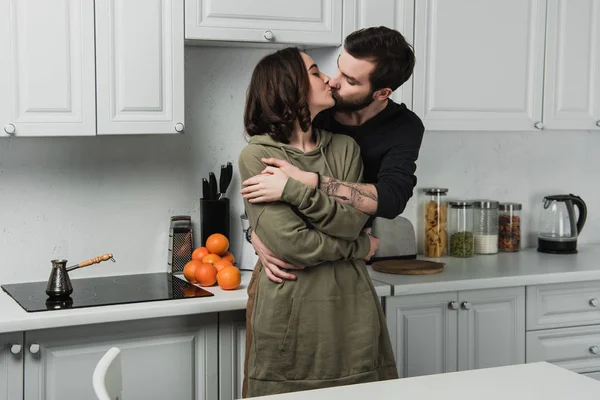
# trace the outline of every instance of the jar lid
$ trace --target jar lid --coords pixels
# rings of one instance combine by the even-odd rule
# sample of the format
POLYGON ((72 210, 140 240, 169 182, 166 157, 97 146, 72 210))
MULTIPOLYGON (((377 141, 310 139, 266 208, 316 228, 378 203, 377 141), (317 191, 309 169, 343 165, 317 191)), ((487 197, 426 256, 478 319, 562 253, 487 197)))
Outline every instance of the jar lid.
POLYGON ((474 202, 474 206, 477 208, 490 209, 497 209, 499 204, 499 202, 498 201, 490 200, 478 200, 474 202))
POLYGON ((465 201, 453 201, 449 202, 449 205, 454 208, 469 208, 473 207, 473 202, 465 201))
POLYGON ((424 188, 423 190, 426 194, 430 195, 439 194, 447 194, 448 190, 447 188, 424 188))
POLYGON ((522 209, 522 205, 519 203, 500 203, 499 206, 499 210, 504 211, 517 211, 522 209))

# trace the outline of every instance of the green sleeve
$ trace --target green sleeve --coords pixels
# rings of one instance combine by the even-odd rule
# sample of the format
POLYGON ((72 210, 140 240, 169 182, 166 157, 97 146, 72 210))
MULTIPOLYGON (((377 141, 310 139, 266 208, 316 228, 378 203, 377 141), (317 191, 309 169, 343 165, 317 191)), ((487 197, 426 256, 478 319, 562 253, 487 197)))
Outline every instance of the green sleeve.
MULTIPOLYGON (((330 261, 357 259, 365 259, 370 249, 370 241, 368 235, 363 233, 355 240, 346 240, 330 236, 318 230, 309 228, 301 217, 297 215, 292 206, 284 202, 266 203, 250 203, 244 199, 246 212, 253 230, 273 253, 277 257, 297 266, 311 266, 330 261)), ((262 157, 266 156, 262 150, 261 146, 249 145, 241 152, 238 162, 241 182, 260 173, 266 167, 261 161, 262 157)))
MULTIPOLYGON (((307 218, 314 228, 328 235, 348 240, 354 240, 359 237, 369 216, 359 211, 350 205, 346 204, 341 204, 321 190, 293 179, 289 179, 282 194, 282 200, 294 206, 307 218)), ((346 175, 338 178, 345 182, 362 182, 363 166, 359 148, 355 141, 350 139, 346 148, 344 164, 346 168, 346 175)))

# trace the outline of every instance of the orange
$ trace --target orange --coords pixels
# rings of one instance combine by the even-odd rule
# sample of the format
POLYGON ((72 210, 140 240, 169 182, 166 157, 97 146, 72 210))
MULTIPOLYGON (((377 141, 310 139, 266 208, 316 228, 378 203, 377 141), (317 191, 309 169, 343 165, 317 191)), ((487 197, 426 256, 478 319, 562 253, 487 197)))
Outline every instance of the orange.
POLYGON ((196 260, 190 260, 184 267, 183 273, 185 278, 191 283, 196 283, 195 275, 195 271, 197 267, 201 264, 201 262, 196 260))
POLYGON ((195 277, 197 281, 200 286, 211 286, 215 284, 217 280, 216 278, 217 272, 215 268, 212 264, 202 263, 196 268, 195 273, 195 277))
POLYGON ((227 266, 220 270, 217 275, 217 280, 220 287, 225 290, 231 290, 235 289, 239 287, 241 283, 241 275, 239 269, 235 267, 231 266, 227 266))
POLYGON ((227 252, 223 257, 222 255, 222 259, 230 261, 233 266, 235 263, 235 258, 231 252, 227 252))
POLYGON ((209 251, 205 248, 207 247, 200 247, 196 249, 195 249, 192 254, 192 260, 202 261, 202 260, 205 256, 209 254, 209 251))
POLYGON ((224 268, 229 266, 233 266, 233 265, 230 261, 223 258, 217 261, 213 264, 217 271, 221 271, 224 268))
POLYGON ((229 242, 226 236, 216 233, 209 236, 206 241, 206 247, 211 254, 225 255, 229 247, 229 242))
POLYGON ((213 264, 220 260, 221 258, 221 257, 215 254, 207 254, 202 260, 203 263, 213 264))

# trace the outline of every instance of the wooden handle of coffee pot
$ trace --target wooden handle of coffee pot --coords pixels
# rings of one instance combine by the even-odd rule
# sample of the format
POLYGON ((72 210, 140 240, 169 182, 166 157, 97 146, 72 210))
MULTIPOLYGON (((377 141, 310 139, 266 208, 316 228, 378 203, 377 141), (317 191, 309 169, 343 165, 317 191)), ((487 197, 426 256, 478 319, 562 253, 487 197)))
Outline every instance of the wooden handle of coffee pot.
POLYGON ((73 270, 73 269, 86 267, 95 264, 105 261, 110 260, 114 262, 115 262, 114 258, 112 253, 108 253, 88 260, 67 268, 67 271, 73 270))
POLYGON ((88 266, 105 261, 110 260, 114 261, 114 259, 112 253, 108 253, 88 260, 78 264, 78 267, 81 268, 88 266))

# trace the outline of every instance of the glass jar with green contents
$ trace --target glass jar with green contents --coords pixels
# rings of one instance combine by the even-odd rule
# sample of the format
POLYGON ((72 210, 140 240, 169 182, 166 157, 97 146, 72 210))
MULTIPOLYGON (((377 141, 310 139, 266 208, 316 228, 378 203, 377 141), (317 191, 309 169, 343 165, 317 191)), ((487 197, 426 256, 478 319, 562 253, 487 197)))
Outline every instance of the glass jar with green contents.
POLYGON ((473 203, 465 201, 454 201, 449 203, 450 206, 448 218, 448 233, 450 238, 449 242, 450 244, 449 252, 452 257, 470 257, 474 255, 473 224, 473 203))

